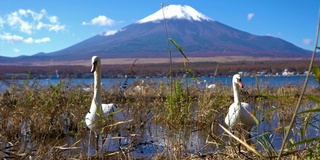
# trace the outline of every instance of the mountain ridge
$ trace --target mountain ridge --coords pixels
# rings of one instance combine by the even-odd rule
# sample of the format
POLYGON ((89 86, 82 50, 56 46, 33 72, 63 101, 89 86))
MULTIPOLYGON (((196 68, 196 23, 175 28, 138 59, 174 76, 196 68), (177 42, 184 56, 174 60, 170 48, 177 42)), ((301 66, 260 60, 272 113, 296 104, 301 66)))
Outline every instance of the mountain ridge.
MULTIPOLYGON (((168 42, 166 34, 177 42, 181 46, 188 57, 203 57, 226 56, 273 57, 284 58, 289 57, 296 58, 309 56, 311 51, 300 48, 287 41, 275 37, 254 35, 229 26, 214 20, 206 16, 189 6, 175 5, 170 5, 165 9, 167 17, 161 20, 161 15, 162 9, 136 22, 126 26, 114 32, 106 32, 99 34, 66 48, 53 52, 36 54, 32 56, 16 57, 15 60, 25 62, 54 59, 58 61, 73 60, 81 60, 90 59, 92 55, 97 55, 103 58, 164 58, 168 57, 168 42), (222 51, 227 50, 225 54, 222 51)), ((181 56, 172 44, 171 47, 173 57, 177 57, 181 56)))

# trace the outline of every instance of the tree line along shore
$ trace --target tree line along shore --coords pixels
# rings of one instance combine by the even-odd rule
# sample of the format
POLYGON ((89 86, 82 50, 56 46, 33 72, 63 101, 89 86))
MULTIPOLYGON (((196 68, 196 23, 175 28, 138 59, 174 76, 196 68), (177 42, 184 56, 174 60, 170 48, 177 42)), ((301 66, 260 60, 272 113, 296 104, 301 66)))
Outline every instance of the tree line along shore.
MULTIPOLYGON (((245 72, 251 75, 258 73, 262 73, 268 75, 272 75, 281 74, 286 69, 297 74, 303 74, 308 68, 310 61, 308 60, 277 60, 273 61, 260 61, 256 62, 252 61, 224 62, 225 63, 211 62, 188 62, 188 68, 197 76, 214 76, 217 69, 216 76, 229 76, 239 72, 245 72)), ((60 65, 38 66, 9 65, 8 65, 2 65, 0 68, 0 78, 5 79, 19 78, 23 79, 27 77, 40 79, 54 77, 58 71, 60 78, 89 78, 93 76, 90 72, 90 67, 79 65, 60 65)), ((107 65, 108 64, 102 65, 102 78, 120 78, 130 74, 130 76, 137 77, 166 77, 170 75, 170 67, 168 63, 146 64, 141 64, 137 63, 135 64, 107 65)), ((172 63, 172 73, 174 77, 183 76, 185 73, 183 63, 172 63)), ((315 60, 314 65, 320 66, 320 60, 315 60)))

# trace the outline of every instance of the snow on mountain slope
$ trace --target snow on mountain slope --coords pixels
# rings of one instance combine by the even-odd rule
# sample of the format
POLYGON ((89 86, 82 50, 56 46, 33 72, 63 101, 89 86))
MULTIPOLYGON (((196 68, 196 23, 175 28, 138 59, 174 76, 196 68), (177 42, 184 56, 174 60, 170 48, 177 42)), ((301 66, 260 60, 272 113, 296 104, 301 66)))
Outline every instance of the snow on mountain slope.
POLYGON ((150 15, 136 22, 137 23, 138 23, 157 22, 164 19, 164 17, 167 19, 184 19, 198 21, 203 21, 201 20, 209 21, 213 21, 212 19, 197 11, 193 8, 187 5, 171 5, 164 7, 165 8, 159 10, 153 14, 150 15))
MULTIPOLYGON (((168 54, 168 44, 165 27, 160 21, 163 20, 163 11, 167 22, 167 34, 179 44, 190 57, 237 56, 266 57, 279 57, 283 58, 294 57, 299 57, 303 58, 311 56, 311 51, 307 51, 279 38, 267 36, 259 36, 248 33, 218 22, 202 14, 189 6, 174 5, 170 5, 141 20, 117 30, 105 32, 84 40, 83 41, 58 51, 44 54, 44 53, 31 56, 22 57, 7 59, 0 58, 0 60, 16 64, 18 60, 21 63, 52 61, 53 58, 55 61, 78 60, 86 60, 90 58, 94 55, 98 55, 102 58, 167 58, 168 54), (227 49, 227 55, 223 54, 225 49, 227 49)), ((172 53, 172 57, 182 57, 175 48, 172 53)))

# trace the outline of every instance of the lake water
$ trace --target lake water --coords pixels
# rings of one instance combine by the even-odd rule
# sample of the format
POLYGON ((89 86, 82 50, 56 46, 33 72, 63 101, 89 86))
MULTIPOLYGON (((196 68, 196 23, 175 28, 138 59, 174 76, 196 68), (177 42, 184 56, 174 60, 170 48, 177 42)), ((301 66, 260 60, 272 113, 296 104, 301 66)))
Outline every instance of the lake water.
MULTIPOLYGON (((275 86, 294 85, 303 86, 306 76, 259 76, 257 79, 260 86, 275 86)), ((201 88, 206 86, 206 82, 208 84, 216 83, 214 84, 221 84, 227 86, 231 86, 232 76, 226 77, 201 77, 197 79, 202 83, 197 85, 201 88)), ((104 87, 109 88, 116 85, 121 86, 124 82, 126 78, 103 78, 102 83, 104 87)), ((81 79, 63 79, 64 81, 73 85, 82 85, 88 87, 93 83, 93 78, 85 78, 81 79)), ((170 82, 170 78, 128 78, 128 86, 135 81, 140 81, 142 80, 146 82, 170 82)), ((54 85, 59 83, 60 79, 39 79, 35 80, 30 80, 29 84, 36 82, 42 85, 54 85)), ((242 77, 242 81, 245 86, 256 86, 256 77, 242 77)), ((5 80, 6 82, 0 80, 0 89, 1 91, 5 90, 8 84, 12 84, 13 80, 5 80)), ((313 76, 310 76, 309 80, 308 85, 314 87, 319 85, 313 76)), ((24 80, 14 80, 15 83, 20 84, 24 84, 24 80)), ((187 81, 188 83, 193 82, 197 81, 191 78, 188 78, 187 81)), ((186 78, 174 78, 178 79, 186 81, 186 78)))
MULTIPOLYGON (((155 153, 162 152, 167 144, 167 139, 164 138, 168 132, 168 129, 160 125, 154 124, 150 119, 143 130, 140 133, 144 143, 135 146, 135 150, 131 150, 131 156, 137 158, 151 158, 155 153)), ((253 142, 259 151, 265 149, 259 145, 258 140, 262 138, 257 136, 270 131, 264 138, 269 138, 276 150, 280 150, 282 139, 284 133, 278 130, 274 131, 272 129, 287 125, 289 123, 280 121, 277 112, 272 112, 272 121, 263 121, 257 126, 253 130, 251 134, 253 137, 257 137, 253 142), (280 122, 285 124, 277 124, 280 122)), ((295 85, 302 86, 305 80, 306 76, 260 76, 257 80, 260 86, 274 86, 295 85)), ((207 150, 202 147, 207 146, 206 142, 207 134, 203 134, 200 132, 191 132, 186 141, 191 143, 186 144, 186 150, 190 151, 193 153, 209 153, 214 151, 211 149, 207 150)), ((195 83, 194 84, 204 88, 207 84, 202 82, 206 81, 209 84, 213 83, 217 84, 218 83, 227 86, 231 86, 232 77, 200 77, 201 84, 195 83)), ((94 148, 90 145, 88 145, 89 141, 87 136, 79 142, 83 148, 74 151, 74 155, 80 152, 87 153, 90 155, 94 154, 94 148), (89 152, 93 150, 93 153, 89 152)), ((125 82, 126 78, 105 78, 101 81, 107 89, 113 86, 119 86, 125 82)), ((71 85, 82 85, 85 87, 90 87, 93 82, 93 78, 89 78, 87 79, 78 79, 64 80, 65 83, 69 83, 71 85)), ((316 118, 317 121, 310 121, 312 125, 308 127, 308 138, 318 137, 320 135, 319 128, 319 122, 316 118)), ((170 82, 170 78, 131 78, 127 80, 129 85, 137 81, 143 80, 147 82, 151 81, 158 82, 170 82)), ((40 79, 36 80, 30 80, 29 84, 38 83, 42 85, 54 85, 59 83, 60 79, 40 79)), ((2 91, 4 91, 9 84, 19 85, 24 84, 25 80, 6 80, 0 82, 2 91)), ((298 119, 298 124, 293 128, 289 138, 293 138, 295 142, 299 141, 299 133, 301 126, 299 126, 301 119, 298 119)), ((247 86, 256 86, 256 77, 243 77, 242 82, 247 86)), ((308 86, 316 87, 320 86, 312 75, 309 80, 308 86)), ((75 137, 67 137, 68 140, 62 142, 70 141, 71 145, 80 139, 72 139, 75 137)), ((262 119, 262 109, 261 113, 257 113, 259 119, 262 119)), ((196 81, 192 79, 187 79, 188 83, 196 81)), ((112 142, 106 142, 107 146, 113 143, 112 142)), ((105 149, 109 151, 116 149, 109 149, 105 149)), ((260 104, 267 106, 270 104, 260 104)), ((181 78, 180 80, 186 80, 181 78)), ((277 107, 277 104, 273 105, 277 107)), ((317 118, 318 114, 315 115, 317 118)))

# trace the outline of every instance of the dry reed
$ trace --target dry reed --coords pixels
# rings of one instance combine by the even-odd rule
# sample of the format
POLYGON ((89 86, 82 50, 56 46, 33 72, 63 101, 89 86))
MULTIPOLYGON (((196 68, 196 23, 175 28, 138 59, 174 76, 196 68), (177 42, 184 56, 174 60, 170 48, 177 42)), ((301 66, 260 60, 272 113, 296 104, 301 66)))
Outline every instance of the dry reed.
MULTIPOLYGON (((88 155, 86 150, 88 130, 83 123, 83 119, 90 106, 92 96, 92 92, 83 90, 82 85, 72 85, 69 80, 62 80, 57 84, 42 85, 36 81, 19 84, 15 83, 7 86, 7 90, 0 94, 0 135, 1 156, 7 158, 13 157, 42 159, 47 158, 76 158, 85 159, 89 156, 95 158, 104 157, 126 159, 135 159, 140 157, 133 154, 141 145, 148 149, 156 148, 152 155, 146 158, 161 159, 210 158, 214 159, 237 158, 255 158, 258 154, 260 158, 274 158, 277 154, 276 138, 271 136, 278 133, 280 138, 287 125, 286 120, 292 113, 292 108, 297 100, 297 92, 300 86, 264 87, 260 87, 260 93, 255 92, 255 88, 248 88, 243 97, 246 101, 256 107, 255 113, 260 123, 267 123, 273 126, 269 128, 261 124, 254 128, 255 135, 250 146, 257 149, 257 153, 251 151, 253 149, 241 145, 239 153, 239 143, 223 132, 219 126, 229 107, 232 102, 232 92, 230 87, 219 85, 213 90, 198 87, 195 82, 188 82, 188 87, 184 87, 179 81, 174 82, 175 91, 170 98, 170 85, 163 82, 145 81, 143 91, 138 91, 131 90, 140 82, 135 82, 129 85, 127 90, 121 96, 117 86, 103 90, 103 102, 113 102, 122 107, 123 111, 130 121, 124 124, 127 132, 130 137, 130 142, 118 152, 104 152, 100 155, 88 155)), ((317 110, 319 104, 305 96, 303 106, 297 119, 297 125, 293 128, 290 143, 283 154, 285 158, 299 157, 297 158, 319 157, 318 133, 314 133, 319 129, 319 120, 317 110)), ((310 88, 312 95, 319 97, 319 92, 312 92, 313 88, 310 88)))

